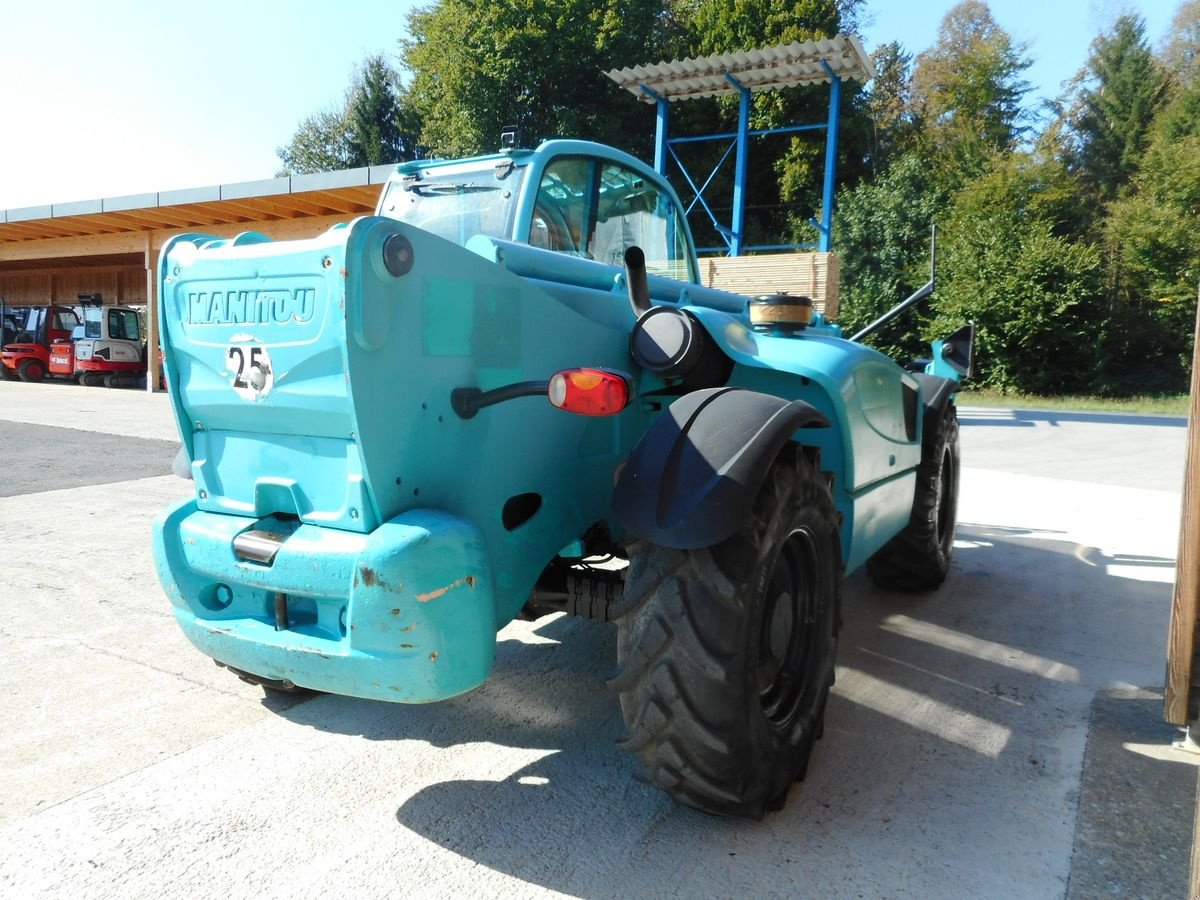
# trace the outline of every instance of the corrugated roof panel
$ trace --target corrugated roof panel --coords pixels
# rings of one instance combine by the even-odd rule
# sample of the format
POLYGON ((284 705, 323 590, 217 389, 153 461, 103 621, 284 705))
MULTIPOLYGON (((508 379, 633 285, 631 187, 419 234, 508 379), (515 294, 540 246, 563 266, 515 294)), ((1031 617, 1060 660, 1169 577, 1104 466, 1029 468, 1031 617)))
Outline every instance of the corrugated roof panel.
POLYGON ((606 76, 645 102, 654 102, 654 97, 643 91, 643 86, 658 96, 672 101, 737 93, 737 87, 724 76, 730 75, 751 91, 756 91, 827 82, 831 77, 821 62, 826 62, 836 77, 866 82, 875 76, 874 66, 855 35, 839 35, 832 38, 648 64, 608 71, 606 76))

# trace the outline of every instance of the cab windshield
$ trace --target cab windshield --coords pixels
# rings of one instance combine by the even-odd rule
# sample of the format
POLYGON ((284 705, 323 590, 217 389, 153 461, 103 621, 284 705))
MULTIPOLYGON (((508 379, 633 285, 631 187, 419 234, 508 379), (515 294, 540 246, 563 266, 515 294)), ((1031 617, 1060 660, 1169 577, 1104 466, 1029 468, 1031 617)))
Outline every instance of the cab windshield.
POLYGON ((524 167, 489 162, 467 165, 440 167, 420 173, 419 177, 390 182, 380 205, 380 215, 406 222, 463 246, 478 234, 504 239, 510 238, 517 199, 524 172, 524 167))

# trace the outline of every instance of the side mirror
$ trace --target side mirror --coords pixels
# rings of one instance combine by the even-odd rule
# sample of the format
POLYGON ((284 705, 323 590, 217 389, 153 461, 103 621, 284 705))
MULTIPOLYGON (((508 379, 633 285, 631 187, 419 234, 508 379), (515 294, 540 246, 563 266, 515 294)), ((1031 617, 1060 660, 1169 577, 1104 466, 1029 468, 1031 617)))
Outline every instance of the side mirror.
POLYGON ((975 325, 970 322, 942 341, 939 354, 941 359, 962 378, 969 378, 973 374, 974 340, 975 325))

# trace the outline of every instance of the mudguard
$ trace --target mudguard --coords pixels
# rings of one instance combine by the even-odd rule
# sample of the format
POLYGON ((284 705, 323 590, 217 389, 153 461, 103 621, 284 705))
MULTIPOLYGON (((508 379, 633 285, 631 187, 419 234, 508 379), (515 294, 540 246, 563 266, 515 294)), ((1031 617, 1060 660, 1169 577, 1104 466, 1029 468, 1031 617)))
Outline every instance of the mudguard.
POLYGON ((673 549, 696 549, 713 545, 731 536, 744 520, 773 460, 798 428, 829 426, 827 419, 809 404, 743 389, 729 387, 698 390, 676 400, 643 435, 622 470, 613 495, 613 511, 618 521, 632 534, 673 549))
POLYGON ((922 400, 927 411, 939 416, 951 398, 960 388, 960 384, 956 380, 936 375, 921 373, 913 373, 913 377, 917 380, 921 388, 922 400))

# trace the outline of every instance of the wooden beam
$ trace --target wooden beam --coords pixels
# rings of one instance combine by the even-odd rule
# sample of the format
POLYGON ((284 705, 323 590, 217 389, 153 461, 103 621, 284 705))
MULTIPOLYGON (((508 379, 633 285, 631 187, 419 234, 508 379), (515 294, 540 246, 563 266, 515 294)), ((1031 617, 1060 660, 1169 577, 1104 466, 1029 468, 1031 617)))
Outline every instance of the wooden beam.
POLYGON ((52 221, 69 228, 76 234, 84 235, 97 233, 102 234, 114 233, 127 230, 127 226, 107 220, 104 214, 91 214, 85 218, 71 216, 56 218, 52 221))
POLYGON ((55 274, 55 275, 70 274, 76 275, 82 271, 95 274, 126 273, 131 270, 140 268, 140 266, 130 264, 126 265, 112 264, 92 266, 84 265, 19 269, 0 269, 0 284, 6 279, 55 274))
POLYGON ((299 195, 288 195, 288 205, 289 205, 301 211, 307 215, 314 216, 323 216, 339 212, 336 208, 332 208, 317 200, 302 200, 299 195))
POLYGON ((333 189, 328 192, 330 195, 365 204, 373 208, 377 205, 383 190, 383 186, 379 184, 372 184, 333 189))
POLYGON ((1187 446, 1176 573, 1168 637, 1166 682, 1164 694, 1164 718, 1170 723, 1184 725, 1200 718, 1200 695, 1195 686, 1196 666, 1195 662, 1197 614, 1200 603, 1200 468, 1200 309, 1198 309, 1196 324, 1191 378, 1187 446))
MULTIPOLYGON (((318 202, 322 205, 338 212, 350 214, 363 214, 363 203, 355 199, 339 197, 329 193, 320 194, 318 202)), ((375 207, 377 198, 373 198, 370 204, 371 212, 375 207)), ((298 198, 304 198, 308 195, 292 195, 298 198)))
POLYGON ((120 234, 44 237, 40 240, 15 243, 0 243, 0 261, 86 256, 120 253, 141 252, 144 247, 145 232, 128 232, 120 234))
POLYGON ((192 218, 182 214, 171 212, 169 208, 157 207, 153 208, 134 210, 126 210, 113 214, 124 217, 136 223, 144 224, 155 230, 176 227, 193 227, 195 223, 192 218))
POLYGON ((5 233, 11 232, 17 235, 16 240, 22 241, 61 237, 79 236, 88 232, 75 228, 71 228, 56 220, 38 220, 34 222, 13 222, 0 225, 0 241, 5 233))
POLYGON ((247 221, 253 221, 253 217, 240 210, 233 209, 227 201, 213 201, 209 203, 201 203, 189 204, 179 207, 190 212, 196 212, 197 218, 206 217, 212 221, 204 224, 232 224, 243 223, 247 221))
POLYGON ((88 217, 87 224, 97 223, 106 228, 110 229, 110 232, 134 230, 147 230, 148 226, 143 222, 128 216, 121 212, 110 212, 106 213, 94 214, 88 217))
POLYGON ((301 211, 266 199, 258 198, 248 198, 240 200, 221 201, 223 206, 227 205, 241 211, 255 221, 274 219, 287 219, 299 217, 303 215, 301 211))
POLYGON ((343 214, 291 219, 226 223, 198 223, 187 227, 111 234, 46 238, 16 242, 0 243, 0 262, 51 259, 85 258, 89 256, 128 253, 144 254, 147 237, 151 240, 151 254, 156 260, 159 249, 172 236, 183 232, 200 230, 218 237, 230 237, 247 230, 257 230, 276 240, 299 239, 316 236, 335 224, 347 221, 343 214))

